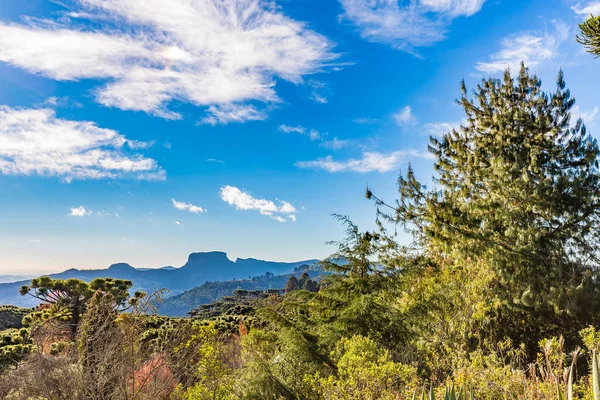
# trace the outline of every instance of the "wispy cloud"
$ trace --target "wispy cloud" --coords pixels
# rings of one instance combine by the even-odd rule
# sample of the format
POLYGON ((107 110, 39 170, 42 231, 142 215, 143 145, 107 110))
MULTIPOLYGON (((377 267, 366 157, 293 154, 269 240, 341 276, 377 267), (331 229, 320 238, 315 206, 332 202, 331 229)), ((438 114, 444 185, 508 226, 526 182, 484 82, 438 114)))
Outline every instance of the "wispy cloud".
POLYGON ((311 141, 319 142, 319 146, 328 149, 334 150, 338 150, 349 146, 355 142, 351 140, 339 139, 338 137, 328 140, 329 133, 325 132, 321 132, 315 129, 309 129, 301 125, 294 126, 282 124, 278 128, 280 132, 285 133, 296 133, 302 135, 308 136, 311 141))
POLYGON ((592 14, 596 16, 600 14, 600 1, 592 1, 588 2, 583 6, 579 2, 574 6, 570 8, 577 14, 586 17, 592 14))
POLYGON ((353 122, 358 124, 365 125, 375 124, 375 123, 379 122, 379 120, 375 118, 370 118, 360 117, 362 118, 357 118, 353 120, 353 122))
POLYGON ((342 140, 335 137, 331 140, 327 140, 320 143, 320 146, 326 148, 326 149, 337 150, 348 147, 353 142, 350 140, 342 140))
POLYGON ((249 121, 261 121, 267 119, 268 117, 264 111, 258 110, 253 105, 224 104, 226 105, 218 105, 210 106, 207 111, 208 116, 200 121, 201 124, 209 124, 213 126, 218 125, 216 124, 226 125, 230 123, 241 123, 249 121))
POLYGON ((471 16, 480 10, 485 0, 412 0, 408 1, 388 0, 339 0, 345 12, 341 17, 352 22, 359 30, 362 37, 368 41, 389 44, 395 49, 414 52, 414 48, 432 45, 444 39, 448 28, 453 19, 462 16, 471 16))
POLYGON ((285 124, 281 124, 278 128, 280 132, 285 133, 293 133, 304 134, 306 130, 306 128, 302 126, 298 125, 299 126, 290 126, 285 124))
POLYGON ((134 150, 141 149, 147 149, 154 146, 156 142, 154 141, 150 141, 144 142, 146 141, 127 140, 126 143, 129 148, 134 150))
POLYGON ((332 173, 343 172, 357 172, 364 173, 377 171, 382 173, 398 169, 401 162, 403 162, 409 153, 402 151, 397 151, 389 153, 369 152, 364 152, 361 159, 350 159, 342 161, 335 161, 332 156, 329 156, 312 161, 302 161, 295 164, 297 167, 307 169, 321 169, 332 173))
POLYGON ((309 137, 311 141, 320 141, 324 139, 329 134, 326 132, 322 133, 315 129, 308 129, 300 125, 294 126, 283 124, 278 127, 280 132, 288 134, 289 133, 295 133, 300 135, 304 135, 309 137))
POLYGON ((392 115, 394 119, 399 125, 403 125, 410 126, 418 124, 419 121, 417 117, 414 115, 410 106, 406 106, 401 109, 392 115))
POLYGON ((78 206, 80 207, 71 207, 70 214, 68 215, 75 217, 83 217, 92 215, 92 211, 88 210, 83 206, 78 206))
POLYGON ((328 97, 331 91, 325 82, 320 81, 312 79, 308 81, 308 84, 311 89, 311 94, 310 98, 316 102, 324 104, 328 102, 328 97))
POLYGON ((328 136, 328 133, 327 132, 323 133, 320 132, 315 129, 311 129, 308 133, 308 135, 311 141, 319 141, 324 139, 324 137, 328 136))
POLYGON ((338 56, 332 52, 333 45, 327 38, 311 30, 304 24, 288 17, 270 3, 253 0, 222 1, 218 0, 170 0, 167 6, 160 0, 70 0, 70 10, 55 21, 24 18, 29 23, 21 24, 0 23, 0 61, 59 81, 98 80, 106 83, 95 90, 95 98, 101 104, 126 110, 143 111, 167 119, 179 119, 183 116, 167 107, 173 99, 199 106, 213 106, 207 123, 241 122, 261 116, 255 112, 241 112, 239 106, 246 101, 279 102, 275 89, 275 79, 281 79, 300 84, 306 75, 321 71, 338 56), (238 107, 234 112, 226 107, 238 107))
POLYGON ((54 111, 50 109, 18 109, 0 105, 0 173, 8 175, 34 175, 58 177, 67 182, 77 179, 103 179, 128 178, 146 180, 164 180, 166 176, 165 172, 154 160, 127 150, 125 145, 131 143, 127 138, 113 130, 100 128, 94 122, 68 120, 56 118, 54 111))
POLYGON ((120 215, 116 212, 99 211, 95 214, 99 217, 114 217, 118 219, 120 219, 120 215))
POLYGON ((179 210, 186 211, 197 214, 200 213, 206 212, 206 210, 201 207, 188 203, 176 201, 175 199, 172 199, 172 203, 174 207, 175 208, 179 210))
POLYGON ((42 106, 48 106, 58 108, 58 107, 75 108, 82 108, 83 106, 82 104, 73 100, 66 96, 61 97, 50 97, 41 103, 42 106))
POLYGON ((205 161, 212 163, 225 164, 225 161, 217 159, 211 158, 210 158, 205 161))
POLYGON ((231 205, 236 207, 237 210, 249 210, 258 211, 260 214, 265 215, 279 222, 286 222, 284 216, 286 216, 293 221, 297 220, 295 214, 297 212, 296 208, 290 203, 286 201, 276 199, 277 203, 276 205, 275 201, 252 197, 250 193, 243 191, 236 187, 230 186, 225 186, 220 189, 220 196, 222 200, 231 205))
POLYGON ((501 42, 501 50, 491 55, 490 61, 484 62, 479 62, 475 65, 477 70, 490 74, 502 72, 509 67, 513 71, 518 71, 520 67, 520 63, 524 62, 527 67, 534 68, 549 60, 556 58, 559 54, 559 46, 568 39, 570 34, 569 26, 561 22, 554 22, 554 28, 552 31, 538 32, 527 32, 505 38, 501 42))
POLYGON ((435 136, 440 137, 447 133, 451 132, 454 129, 458 130, 461 124, 460 122, 434 122, 432 123, 427 123, 423 125, 423 133, 430 136, 435 136))
POLYGON ((571 122, 574 123, 580 118, 584 121, 583 122, 589 126, 595 123, 600 115, 599 114, 599 107, 595 107, 591 110, 583 111, 580 109, 579 105, 575 105, 572 109, 571 113, 572 117, 571 118, 571 122))

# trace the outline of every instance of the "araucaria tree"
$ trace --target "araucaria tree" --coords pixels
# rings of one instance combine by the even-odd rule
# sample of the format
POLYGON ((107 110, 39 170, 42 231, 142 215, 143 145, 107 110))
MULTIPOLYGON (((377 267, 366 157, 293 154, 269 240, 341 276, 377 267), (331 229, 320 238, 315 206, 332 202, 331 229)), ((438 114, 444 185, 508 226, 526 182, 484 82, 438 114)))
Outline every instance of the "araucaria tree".
POLYGON ((589 18, 580 24, 579 23, 580 31, 580 35, 577 35, 577 41, 581 44, 585 46, 587 51, 597 57, 600 57, 600 16, 596 16, 590 15, 589 18))
MULTIPOLYGON (((469 272, 470 268, 486 277, 485 309, 487 314, 480 319, 488 323, 487 331, 497 338, 509 335, 518 343, 525 342, 533 349, 537 346, 538 335, 557 335, 593 321, 597 312, 598 236, 600 232, 600 175, 598 169, 599 146, 587 133, 582 120, 570 121, 573 102, 560 71, 555 92, 546 93, 541 90, 541 81, 522 65, 516 80, 507 70, 503 79, 485 79, 476 87, 473 100, 462 82, 462 95, 458 102, 465 111, 465 121, 461 127, 446 134, 441 139, 431 138, 429 149, 435 157, 435 190, 429 190, 416 179, 414 171, 409 167, 406 175, 399 178, 399 200, 384 217, 411 230, 425 251, 436 256, 445 267, 469 272)), ((368 190, 367 197, 373 197, 382 211, 389 207, 368 190)))
POLYGON ((81 317, 86 310, 87 304, 96 291, 111 294, 114 299, 113 308, 123 311, 145 294, 137 292, 130 298, 129 291, 132 286, 132 281, 108 278, 97 278, 88 283, 78 279, 69 279, 65 280, 53 279, 47 276, 32 279, 30 285, 25 285, 20 288, 20 295, 29 295, 37 299, 43 304, 51 308, 48 317, 64 319, 69 323, 72 335, 75 336, 81 317))

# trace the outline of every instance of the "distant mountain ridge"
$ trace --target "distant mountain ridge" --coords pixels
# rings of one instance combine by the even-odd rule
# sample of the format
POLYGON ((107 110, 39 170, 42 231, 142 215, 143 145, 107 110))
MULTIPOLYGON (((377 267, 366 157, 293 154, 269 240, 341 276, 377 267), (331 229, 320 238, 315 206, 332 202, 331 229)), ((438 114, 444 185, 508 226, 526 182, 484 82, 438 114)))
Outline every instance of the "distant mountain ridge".
POLYGON ((276 275, 269 273, 259 276, 249 278, 224 281, 216 281, 208 282, 167 299, 157 305, 158 314, 169 316, 188 316, 189 311, 202 305, 207 304, 220 299, 224 296, 232 295, 236 289, 263 291, 269 289, 284 289, 290 277, 294 276, 298 279, 305 271, 312 278, 318 280, 329 273, 324 271, 319 267, 314 265, 311 267, 302 265, 287 273, 276 275))
MULTIPOLYGON (((175 268, 170 266, 156 269, 141 268, 137 269, 126 263, 118 263, 111 265, 108 269, 82 270, 72 268, 60 273, 50 274, 51 278, 62 279, 76 278, 88 281, 100 277, 108 277, 131 280, 133 284, 133 290, 151 291, 155 289, 167 288, 173 295, 178 294, 211 281, 223 281, 247 278, 251 276, 258 276, 268 272, 275 274, 283 274, 291 272, 295 268, 303 264, 313 265, 319 261, 315 259, 306 260, 295 262, 279 262, 259 260, 251 258, 245 259, 239 258, 235 261, 231 261, 225 252, 215 251, 211 252, 202 252, 190 254, 186 263, 181 268, 175 268)), ((17 282, 0 284, 0 304, 9 304, 24 307, 30 307, 37 304, 34 298, 19 296, 19 287, 29 283, 29 279, 17 282)))

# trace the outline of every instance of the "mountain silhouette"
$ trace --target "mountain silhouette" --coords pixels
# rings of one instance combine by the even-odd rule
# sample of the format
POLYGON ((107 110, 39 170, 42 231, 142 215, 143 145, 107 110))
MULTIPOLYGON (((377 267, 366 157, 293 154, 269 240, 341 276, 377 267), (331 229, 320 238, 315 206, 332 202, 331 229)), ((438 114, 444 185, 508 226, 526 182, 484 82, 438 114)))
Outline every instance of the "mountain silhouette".
MULTIPOLYGON (((75 278, 87 281, 97 278, 107 277, 130 280, 134 283, 132 290, 152 291, 156 289, 168 289, 173 296, 210 281, 223 281, 247 278, 251 276, 259 276, 267 272, 275 274, 283 274, 291 272, 297 267, 304 264, 312 265, 319 261, 315 259, 293 262, 281 262, 267 261, 250 258, 233 261, 228 258, 225 252, 214 251, 212 252, 200 252, 190 254, 186 263, 178 268, 170 266, 154 269, 143 268, 138 269, 124 262, 113 264, 106 269, 89 270, 72 268, 49 276, 56 279, 64 279, 75 278)), ((0 284, 0 304, 10 304, 25 307, 35 306, 38 301, 28 296, 19 296, 19 288, 23 285, 29 284, 29 279, 16 282, 0 284)))

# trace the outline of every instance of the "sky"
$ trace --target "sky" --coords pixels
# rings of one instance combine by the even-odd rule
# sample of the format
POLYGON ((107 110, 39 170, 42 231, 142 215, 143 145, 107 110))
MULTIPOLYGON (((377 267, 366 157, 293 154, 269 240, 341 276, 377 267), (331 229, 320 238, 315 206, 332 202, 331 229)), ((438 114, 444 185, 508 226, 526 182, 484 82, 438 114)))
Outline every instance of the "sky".
POLYGON ((506 67, 516 71, 521 60, 543 80, 545 90, 552 90, 560 67, 577 102, 573 117, 582 117, 592 135, 600 135, 600 63, 574 41, 578 23, 591 13, 600 14, 600 1, 544 0, 282 0, 276 1, 243 0, 2 0, 0 7, 0 274, 36 274, 74 268, 105 268, 116 262, 127 262, 136 267, 182 266, 191 252, 223 250, 234 260, 239 257, 286 261, 325 257, 335 250, 325 243, 343 238, 344 230, 331 214, 347 215, 364 230, 374 228, 375 205, 364 198, 365 186, 387 201, 397 199, 396 178, 411 163, 422 182, 431 181, 433 161, 426 148, 430 135, 439 136, 460 124, 464 114, 456 104, 462 78, 471 90, 483 78, 501 76, 506 67))

